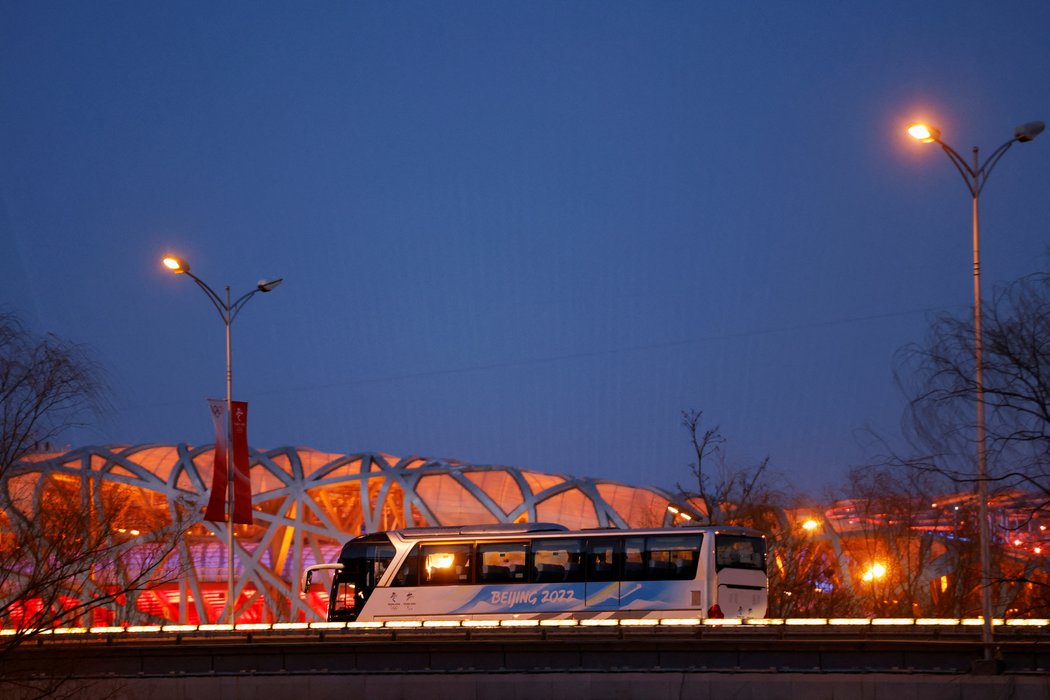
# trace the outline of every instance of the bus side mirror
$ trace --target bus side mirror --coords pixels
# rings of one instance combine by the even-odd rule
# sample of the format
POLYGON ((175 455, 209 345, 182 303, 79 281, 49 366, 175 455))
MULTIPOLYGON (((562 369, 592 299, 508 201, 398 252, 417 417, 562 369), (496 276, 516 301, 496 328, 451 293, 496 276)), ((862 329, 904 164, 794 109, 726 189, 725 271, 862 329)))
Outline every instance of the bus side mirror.
POLYGON ((306 568, 301 577, 301 590, 303 594, 307 594, 312 581, 312 576, 315 571, 324 570, 340 571, 344 568, 342 563, 332 563, 328 564, 317 564, 306 568))

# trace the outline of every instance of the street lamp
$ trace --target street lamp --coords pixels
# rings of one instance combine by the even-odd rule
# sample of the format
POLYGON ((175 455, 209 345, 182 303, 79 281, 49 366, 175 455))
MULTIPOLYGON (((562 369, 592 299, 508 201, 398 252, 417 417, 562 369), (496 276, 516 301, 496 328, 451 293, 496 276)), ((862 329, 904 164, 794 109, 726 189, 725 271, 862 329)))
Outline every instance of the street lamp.
POLYGON ((1045 129, 1044 122, 1032 121, 1017 127, 1012 138, 995 150, 983 163, 979 165, 979 150, 977 146, 972 147, 972 162, 968 162, 957 152, 940 138, 940 131, 936 127, 921 123, 912 124, 908 129, 908 134, 922 142, 939 144, 963 178, 972 198, 972 223, 974 318, 977 466, 977 494, 979 510, 979 541, 981 576, 984 659, 992 659, 991 569, 986 450, 983 369, 983 347, 980 274, 979 223, 979 201, 980 195, 993 169, 1005 153, 1014 143, 1031 141, 1045 129))
POLYGON ((268 293, 282 283, 282 278, 271 280, 260 280, 255 288, 231 303, 230 286, 225 286, 225 298, 220 297, 212 288, 191 272, 189 264, 177 256, 168 255, 163 258, 162 262, 166 268, 177 274, 184 274, 190 278, 203 290, 218 312, 225 326, 226 354, 226 463, 228 472, 227 485, 227 506, 226 510, 228 574, 227 607, 229 623, 232 627, 236 622, 234 600, 234 540, 233 529, 234 489, 232 449, 233 422, 232 403, 232 374, 231 327, 234 320, 240 311, 253 295, 259 292, 268 293))
POLYGON ((888 570, 886 566, 880 562, 874 562, 862 573, 862 580, 865 582, 873 582, 883 578, 886 574, 888 570))

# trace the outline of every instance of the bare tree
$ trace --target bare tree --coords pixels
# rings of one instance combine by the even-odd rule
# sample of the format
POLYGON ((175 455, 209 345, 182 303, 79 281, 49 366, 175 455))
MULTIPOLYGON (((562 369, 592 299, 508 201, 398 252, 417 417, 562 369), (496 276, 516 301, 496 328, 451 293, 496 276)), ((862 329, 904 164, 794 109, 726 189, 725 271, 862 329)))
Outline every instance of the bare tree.
POLYGON ((63 432, 80 424, 99 409, 102 395, 102 378, 100 369, 80 346, 66 342, 52 335, 36 338, 29 334, 18 318, 11 314, 0 314, 0 477, 14 464, 45 446, 63 432))
MULTIPOLYGON (((1050 501, 1050 272, 1024 277, 998 291, 983 310, 983 400, 986 412, 991 487, 1026 489, 1050 501)), ((975 480, 973 465, 977 387, 975 377, 973 319, 942 315, 934 320, 925 343, 906 346, 898 355, 897 379, 911 398, 905 429, 919 455, 908 459, 908 464, 947 475, 957 483, 972 485, 975 480)))
MULTIPOLYGON (((1046 579, 1041 557, 1031 558, 1011 548, 1018 533, 1050 518, 1050 272, 1026 276, 998 290, 982 310, 983 391, 978 392, 974 359, 974 330, 972 318, 943 315, 933 320, 926 342, 903 347, 898 356, 897 373, 899 383, 911 397, 905 428, 913 453, 893 459, 897 463, 921 472, 944 475, 959 489, 974 490, 976 482, 975 406, 980 393, 985 407, 988 456, 988 490, 993 499, 1012 502, 1012 517, 993 517, 992 539, 996 606, 999 615, 1012 608, 1018 597, 1037 601, 1041 596, 1022 594, 1018 586, 1032 588, 1046 579)), ((1017 539, 1028 546, 1030 537, 1017 539)))
POLYGON ((696 490, 684 489, 679 483, 678 488, 691 498, 699 499, 704 507, 708 524, 747 524, 748 520, 770 505, 778 494, 770 483, 771 476, 768 470, 769 457, 764 458, 759 464, 752 467, 738 467, 727 462, 724 447, 726 440, 717 427, 702 429, 703 410, 682 411, 682 426, 687 430, 696 459, 689 466, 695 480, 696 490))
POLYGON ((88 626, 134 619, 137 596, 146 588, 177 577, 182 568, 175 553, 182 534, 197 514, 184 503, 145 503, 145 490, 103 479, 100 474, 74 470, 41 472, 33 467, 33 458, 64 431, 81 424, 99 411, 103 394, 101 372, 83 348, 51 336, 33 337, 12 314, 0 314, 0 555, 0 625, 6 632, 0 639, 0 657, 39 632, 62 625, 88 626))
POLYGON ((847 500, 842 502, 842 507, 848 506, 849 519, 841 526, 840 537, 847 560, 846 568, 859 605, 858 612, 883 617, 954 616, 974 614, 979 610, 974 539, 971 535, 977 522, 975 516, 968 508, 960 511, 955 504, 973 502, 956 500, 939 504, 933 499, 944 492, 945 480, 936 475, 899 466, 858 468, 851 472, 847 500))
POLYGON ((702 504, 708 524, 732 524, 753 528, 767 534, 770 550, 767 557, 769 577, 769 615, 780 616, 804 614, 830 616, 845 615, 853 603, 852 594, 838 583, 838 563, 836 555, 826 543, 817 540, 802 530, 789 513, 789 495, 775 484, 780 478, 770 469, 768 456, 749 468, 731 464, 725 453, 726 440, 717 427, 703 428, 703 411, 691 410, 682 412, 682 426, 687 430, 696 460, 690 466, 696 491, 677 486, 684 498, 702 504))
POLYGON ((64 474, 42 475, 15 471, 2 481, 0 497, 8 520, 3 532, 4 545, 0 551, 0 622, 9 633, 0 639, 0 655, 41 631, 62 626, 86 627, 126 623, 140 617, 135 610, 138 595, 145 589, 174 579, 182 570, 175 550, 190 513, 186 504, 145 504, 126 487, 104 482, 96 476, 77 478, 64 474))
POLYGON ((777 523, 761 528, 771 536, 772 550, 769 560, 769 617, 844 617, 855 613, 859 608, 853 589, 845 584, 841 568, 842 559, 841 552, 837 551, 834 537, 821 537, 818 532, 805 529, 804 523, 811 520, 822 528, 829 524, 825 521, 819 522, 809 517, 802 519, 796 517, 801 513, 813 513, 813 508, 776 510, 777 523))

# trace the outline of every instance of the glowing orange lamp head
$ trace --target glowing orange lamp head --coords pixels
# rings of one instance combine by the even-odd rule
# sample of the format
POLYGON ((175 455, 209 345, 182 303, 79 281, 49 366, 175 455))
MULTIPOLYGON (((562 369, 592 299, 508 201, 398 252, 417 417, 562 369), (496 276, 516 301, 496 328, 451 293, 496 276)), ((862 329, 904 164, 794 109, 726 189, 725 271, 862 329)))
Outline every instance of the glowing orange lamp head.
POLYGON ((189 264, 180 258, 170 255, 163 257, 162 263, 170 270, 176 273, 184 273, 188 272, 190 268, 189 264))
POLYGON ((940 131, 936 127, 922 123, 916 123, 909 126, 907 132, 914 138, 922 142, 927 143, 933 142, 938 140, 940 136, 940 131))

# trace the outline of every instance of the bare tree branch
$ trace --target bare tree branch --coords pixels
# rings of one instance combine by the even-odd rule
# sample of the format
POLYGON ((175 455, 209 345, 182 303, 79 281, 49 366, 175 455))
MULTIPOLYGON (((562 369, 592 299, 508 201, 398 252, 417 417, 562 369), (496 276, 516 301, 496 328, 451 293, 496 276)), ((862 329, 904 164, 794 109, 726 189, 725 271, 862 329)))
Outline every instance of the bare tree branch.
MULTIPOLYGON (((102 371, 81 347, 51 336, 33 337, 13 314, 0 314, 0 625, 7 633, 0 638, 0 664, 9 651, 45 630, 64 625, 90 626, 99 618, 117 622, 141 619, 136 602, 145 589, 177 579, 186 564, 177 550, 183 534, 198 515, 184 503, 156 503, 145 489, 104 479, 86 470, 53 471, 43 474, 29 467, 32 459, 62 433, 97 415, 103 407, 102 371)), ((48 693, 57 693, 62 679, 42 679, 48 693)))

